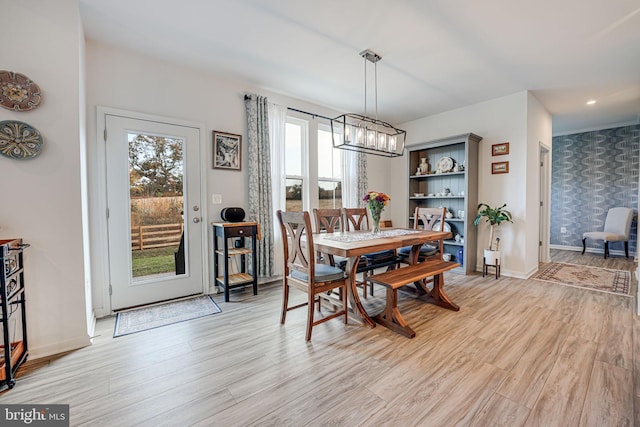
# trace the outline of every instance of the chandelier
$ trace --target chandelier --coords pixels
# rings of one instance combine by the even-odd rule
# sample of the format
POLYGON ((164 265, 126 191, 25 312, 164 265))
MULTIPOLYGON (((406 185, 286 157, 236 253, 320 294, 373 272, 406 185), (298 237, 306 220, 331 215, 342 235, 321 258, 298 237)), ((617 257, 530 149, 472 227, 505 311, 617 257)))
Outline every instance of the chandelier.
POLYGON ((389 157, 396 157, 404 155, 406 132, 378 119, 377 102, 377 62, 383 58, 371 50, 367 49, 359 53, 364 59, 365 104, 364 115, 349 113, 341 115, 331 120, 331 124, 334 147, 349 150, 389 157), (375 83, 375 92, 374 96, 375 114, 374 118, 367 116, 367 62, 374 63, 375 83))

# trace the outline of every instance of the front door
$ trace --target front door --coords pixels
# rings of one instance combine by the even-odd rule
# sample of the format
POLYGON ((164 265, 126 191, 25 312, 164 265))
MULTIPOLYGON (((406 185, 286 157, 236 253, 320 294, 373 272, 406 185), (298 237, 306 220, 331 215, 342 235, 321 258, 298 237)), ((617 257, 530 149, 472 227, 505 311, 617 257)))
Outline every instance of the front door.
POLYGON ((201 207, 200 132, 197 128, 111 114, 105 114, 109 261, 111 308, 115 310, 199 293, 203 293, 203 236, 201 207))

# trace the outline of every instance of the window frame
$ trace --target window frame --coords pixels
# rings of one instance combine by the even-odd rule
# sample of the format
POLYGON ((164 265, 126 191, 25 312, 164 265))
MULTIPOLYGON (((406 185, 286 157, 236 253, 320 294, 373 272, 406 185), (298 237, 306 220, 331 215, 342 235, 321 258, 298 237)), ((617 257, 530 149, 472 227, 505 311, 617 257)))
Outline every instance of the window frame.
MULTIPOLYGON (((318 173, 316 184, 316 188, 320 189, 320 182, 324 182, 341 183, 341 189, 344 188, 344 180, 342 168, 342 156, 338 153, 339 163, 336 169, 334 153, 332 153, 331 160, 333 176, 330 177, 322 176, 318 173), (335 178, 336 170, 339 170, 339 178, 335 178)), ((316 149, 318 154, 320 146, 319 141, 320 140, 319 136, 321 131, 326 132, 332 137, 331 130, 331 126, 323 124, 318 124, 316 131, 318 138, 318 143, 316 149)), ((343 200, 341 195, 340 200, 340 205, 343 206, 343 200)), ((318 194, 318 208, 320 202, 318 194)), ((331 143, 332 150, 336 150, 333 146, 331 143)), ((334 197, 334 207, 335 205, 335 195, 334 197)), ((319 159, 319 156, 316 157, 319 159)))
MULTIPOLYGON (((285 179, 298 179, 302 180, 302 210, 311 212, 313 208, 319 208, 319 181, 336 182, 341 183, 341 187, 344 188, 344 177, 339 178, 331 177, 319 177, 318 172, 318 166, 319 130, 331 132, 331 128, 328 124, 320 123, 316 120, 309 120, 290 113, 287 116, 286 123, 300 126, 302 134, 301 137, 301 160, 302 176, 285 174, 285 179), (310 153, 315 153, 312 161, 310 153)), ((341 163, 338 168, 343 168, 341 163)), ((285 151, 285 159, 287 154, 285 151)))
POLYGON ((309 122, 300 118, 294 117, 287 115, 286 123, 298 126, 300 126, 300 141, 301 145, 300 154, 301 158, 300 161, 301 171, 302 175, 287 174, 286 167, 286 159, 287 153, 285 152, 284 172, 285 186, 288 179, 302 180, 302 210, 309 210, 309 137, 309 122))

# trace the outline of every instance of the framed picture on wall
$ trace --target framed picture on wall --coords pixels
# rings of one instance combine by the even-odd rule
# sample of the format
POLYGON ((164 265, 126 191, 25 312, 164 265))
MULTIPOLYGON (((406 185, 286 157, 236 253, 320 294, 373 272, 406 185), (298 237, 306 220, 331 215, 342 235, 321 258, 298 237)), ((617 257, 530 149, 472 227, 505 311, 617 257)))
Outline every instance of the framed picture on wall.
POLYGON ((509 173, 509 163, 510 162, 507 161, 503 162, 496 162, 492 163, 492 174, 498 174, 509 173))
POLYGON ((496 156, 505 155, 509 154, 509 142, 504 142, 506 143, 494 144, 492 146, 492 156, 496 156))
POLYGON ((241 170, 241 148, 242 136, 240 135, 227 133, 225 132, 213 131, 213 169, 241 170))

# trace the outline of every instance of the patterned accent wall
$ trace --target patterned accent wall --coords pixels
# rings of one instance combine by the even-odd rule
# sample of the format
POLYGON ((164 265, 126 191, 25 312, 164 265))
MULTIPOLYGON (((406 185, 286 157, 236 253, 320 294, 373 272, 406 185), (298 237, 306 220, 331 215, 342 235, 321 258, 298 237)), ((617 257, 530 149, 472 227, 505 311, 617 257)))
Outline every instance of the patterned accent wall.
MULTIPOLYGON (((621 127, 554 137, 552 144, 551 225, 550 234, 550 245, 582 247, 582 233, 588 231, 602 231, 608 209, 616 206, 633 208, 637 214, 638 204, 640 125, 621 127), (566 234, 561 234, 561 227, 566 227, 566 234)), ((630 257, 636 252, 637 228, 637 218, 634 217, 629 244, 630 257)), ((603 249, 603 242, 587 239, 587 248, 603 249)), ((624 250, 623 243, 610 243, 610 251, 624 250)))

